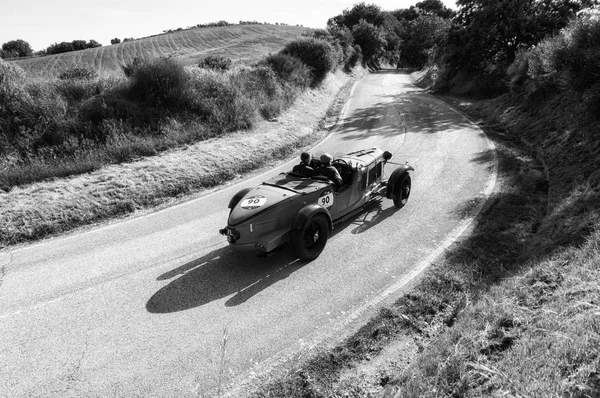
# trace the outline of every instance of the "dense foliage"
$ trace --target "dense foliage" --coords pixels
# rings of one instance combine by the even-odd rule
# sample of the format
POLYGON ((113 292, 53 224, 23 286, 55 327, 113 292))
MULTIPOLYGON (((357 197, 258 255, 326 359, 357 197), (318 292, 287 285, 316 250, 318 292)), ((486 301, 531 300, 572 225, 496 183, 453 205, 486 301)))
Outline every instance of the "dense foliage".
POLYGON ((101 47, 102 45, 95 40, 90 40, 86 42, 85 40, 74 40, 71 42, 67 42, 55 43, 49 46, 45 51, 46 55, 58 54, 68 52, 82 50, 86 49, 91 48, 101 47))
POLYGON ((454 12, 443 5, 440 0, 426 0, 417 3, 409 8, 392 11, 384 11, 377 5, 361 3, 328 20, 328 30, 333 31, 340 29, 348 29, 352 34, 352 42, 359 47, 365 64, 377 65, 380 61, 412 67, 422 67, 436 57, 445 43, 454 12))
POLYGON ((567 89, 573 89, 581 94, 583 102, 587 105, 591 115, 600 119, 600 12, 591 10, 582 13, 563 30, 559 33, 545 39, 535 46, 525 51, 517 52, 516 59, 508 69, 508 75, 513 91, 527 95, 567 89))
POLYGON ((311 37, 293 40, 286 44, 284 48, 281 52, 299 59, 312 69, 313 77, 312 86, 320 84, 325 78, 328 72, 336 68, 339 57, 336 53, 334 48, 327 40, 311 37))
POLYGON ((34 53, 29 43, 21 39, 9 41, 3 44, 0 53, 0 58, 10 58, 25 57, 30 56, 34 53))
POLYGON ((445 57, 450 68, 455 72, 462 72, 481 77, 484 89, 488 88, 489 94, 495 94, 506 89, 505 77, 507 68, 514 60, 519 50, 528 48, 565 27, 575 16, 577 12, 592 5, 595 1, 581 0, 576 1, 568 0, 505 0, 501 1, 483 0, 460 0, 456 2, 460 7, 448 37, 448 45, 445 51, 445 57))
POLYGON ((58 78, 61 80, 69 80, 78 79, 89 80, 93 79, 97 77, 97 73, 92 69, 81 67, 73 67, 60 74, 58 78))
POLYGON ((232 63, 231 59, 225 57, 212 55, 209 55, 200 62, 198 66, 201 68, 223 71, 230 70, 232 63))

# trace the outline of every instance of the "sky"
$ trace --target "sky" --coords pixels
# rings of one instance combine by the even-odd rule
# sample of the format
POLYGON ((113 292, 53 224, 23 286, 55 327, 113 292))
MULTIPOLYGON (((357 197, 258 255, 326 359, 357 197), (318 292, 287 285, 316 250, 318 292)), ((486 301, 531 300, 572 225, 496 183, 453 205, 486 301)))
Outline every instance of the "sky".
MULTIPOLYGON (((161 33, 165 30, 224 20, 235 24, 241 20, 274 23, 284 23, 314 28, 325 28, 328 19, 341 13, 361 1, 331 0, 301 0, 297 1, 275 0, 84 0, 0 0, 0 45, 11 40, 21 39, 27 41, 35 52, 44 49, 52 44, 77 40, 95 40, 104 45, 110 45, 110 39, 128 37, 139 38, 161 33)), ((390 11, 410 7, 421 0, 376 0, 372 1, 364 0, 368 4, 377 4, 384 10, 390 11)), ((455 0, 441 0, 446 6, 455 9, 455 0)))

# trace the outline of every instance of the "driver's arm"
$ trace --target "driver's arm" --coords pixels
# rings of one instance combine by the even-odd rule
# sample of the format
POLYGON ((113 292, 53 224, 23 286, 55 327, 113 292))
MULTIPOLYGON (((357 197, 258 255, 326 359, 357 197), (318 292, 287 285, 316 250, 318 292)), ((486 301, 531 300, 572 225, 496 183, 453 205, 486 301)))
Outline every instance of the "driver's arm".
POLYGON ((334 185, 341 186, 343 182, 343 181, 340 174, 337 169, 333 168, 334 172, 335 172, 333 176, 332 177, 332 181, 336 184, 334 185))

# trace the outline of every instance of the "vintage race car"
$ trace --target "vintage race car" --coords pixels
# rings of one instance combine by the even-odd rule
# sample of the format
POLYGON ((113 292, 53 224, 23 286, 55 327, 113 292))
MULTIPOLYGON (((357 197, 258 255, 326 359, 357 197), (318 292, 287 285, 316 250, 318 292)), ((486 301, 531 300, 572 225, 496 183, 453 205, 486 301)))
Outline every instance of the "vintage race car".
MULTIPOLYGON (((227 226, 218 232, 226 236, 231 247, 236 250, 257 251, 261 253, 272 253, 275 249, 289 245, 301 260, 309 261, 318 257, 323 250, 335 224, 356 215, 372 200, 379 200, 383 197, 393 200, 396 207, 401 208, 407 203, 411 189, 411 177, 409 172, 414 170, 409 164, 398 164, 390 162, 392 153, 374 148, 346 154, 334 160, 331 164, 339 171, 343 181, 342 186, 336 186, 324 176, 317 176, 309 178, 292 172, 282 173, 256 187, 243 189, 233 196, 229 203, 230 211, 227 226), (397 166, 388 178, 385 177, 384 166, 391 163, 397 166)), ((318 161, 313 158, 312 166, 319 167, 318 161)))

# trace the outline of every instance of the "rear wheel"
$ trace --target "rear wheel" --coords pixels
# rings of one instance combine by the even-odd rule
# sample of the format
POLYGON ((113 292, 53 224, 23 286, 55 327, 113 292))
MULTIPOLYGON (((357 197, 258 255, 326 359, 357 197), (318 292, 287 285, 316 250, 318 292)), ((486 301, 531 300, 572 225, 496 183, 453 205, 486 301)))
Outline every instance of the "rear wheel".
POLYGON ((302 229, 293 234, 292 241, 293 249, 296 255, 303 261, 310 261, 316 259, 324 249, 328 238, 329 228, 327 218, 321 214, 317 214, 306 222, 302 229))
POLYGON ((407 173, 400 177, 400 178, 396 183, 394 188, 394 192, 395 196, 393 202, 394 200, 394 205, 398 208, 402 208, 407 202, 410 195, 411 187, 411 176, 407 173))

